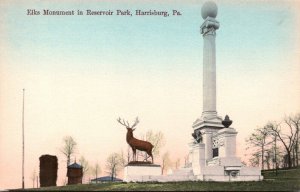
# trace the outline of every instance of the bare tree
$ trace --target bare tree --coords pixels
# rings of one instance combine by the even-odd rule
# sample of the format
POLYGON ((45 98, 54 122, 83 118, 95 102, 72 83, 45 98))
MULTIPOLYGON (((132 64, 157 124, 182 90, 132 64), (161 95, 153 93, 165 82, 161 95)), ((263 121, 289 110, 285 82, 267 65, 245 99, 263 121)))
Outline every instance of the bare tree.
POLYGON ((116 176, 118 172, 121 168, 123 164, 123 160, 121 155, 117 153, 114 153, 110 154, 106 161, 106 169, 109 171, 107 171, 111 177, 112 182, 115 176, 116 178, 116 176))
POLYGON ((146 140, 153 144, 154 147, 153 148, 152 152, 154 156, 159 156, 160 151, 161 147, 165 145, 166 141, 165 142, 164 134, 160 131, 155 133, 153 130, 148 130, 146 133, 146 140))
POLYGON ((129 145, 128 145, 126 150, 125 153, 122 149, 120 154, 122 161, 122 167, 125 167, 132 159, 132 150, 131 150, 129 145))
POLYGON ((178 169, 180 165, 180 158, 178 158, 175 163, 175 168, 178 169))
POLYGON ((184 156, 184 167, 188 167, 189 165, 189 154, 188 154, 184 156))
POLYGON ((66 156, 67 160, 67 166, 69 166, 70 165, 71 155, 75 153, 77 146, 77 144, 73 138, 74 137, 68 136, 67 136, 63 138, 63 142, 64 144, 62 148, 59 150, 66 156))
POLYGON ((269 134, 269 132, 267 128, 265 127, 261 128, 259 128, 255 129, 255 132, 251 134, 249 138, 246 139, 246 141, 248 145, 247 149, 251 148, 255 148, 253 149, 258 151, 254 152, 255 159, 256 158, 258 157, 256 153, 260 154, 261 158, 261 166, 262 170, 264 170, 265 154, 265 147, 271 142, 267 142, 267 137, 269 134))
POLYGON ((291 117, 286 117, 283 123, 269 122, 267 125, 267 126, 279 139, 283 145, 285 149, 286 153, 285 160, 287 162, 288 166, 288 168, 291 168, 293 164, 292 158, 292 154, 293 150, 295 147, 295 145, 298 141, 297 137, 299 137, 299 121, 295 126, 294 123, 291 117))
POLYGON ((284 121, 289 128, 290 132, 290 136, 292 137, 293 141, 292 140, 293 145, 292 149, 293 159, 293 166, 298 166, 299 164, 299 138, 300 120, 300 113, 299 113, 295 115, 291 115, 287 117, 286 117, 284 121))
POLYGON ((258 152, 254 152, 256 153, 252 153, 250 159, 249 158, 250 165, 254 167, 259 166, 260 157, 260 153, 258 152))
POLYGON ((276 174, 277 174, 277 170, 279 166, 280 164, 280 160, 283 158, 282 153, 282 149, 280 145, 278 145, 278 138, 277 134, 268 127, 270 125, 267 125, 268 128, 273 139, 272 140, 272 146, 269 150, 271 153, 272 157, 273 169, 275 169, 276 170, 276 174))
POLYGON ((162 168, 162 176, 166 170, 172 166, 172 162, 169 155, 169 152, 168 151, 166 152, 162 155, 162 166, 161 164, 162 168))
MULTIPOLYGON (((164 135, 161 131, 155 133, 153 130, 148 130, 146 133, 146 135, 141 135, 141 139, 144 139, 149 142, 153 144, 152 154, 156 157, 159 156, 160 151, 161 149, 165 144, 166 143, 164 135)), ((147 154, 142 152, 143 151, 138 151, 138 156, 141 156, 144 160, 144 162, 147 158, 147 154)))
POLYGON ((30 178, 32 180, 33 184, 33 189, 34 187, 35 181, 37 177, 37 176, 35 169, 32 173, 32 174, 30 178))
POLYGON ((121 167, 125 167, 129 162, 130 159, 129 156, 128 152, 126 156, 123 151, 124 150, 121 150, 120 155, 120 163, 121 167))
POLYGON ((271 165, 272 161, 274 154, 273 156, 273 152, 272 148, 268 149, 267 148, 265 158, 265 162, 267 166, 268 171, 270 168, 271 170, 271 165))
POLYGON ((90 167, 89 168, 89 164, 88 161, 83 157, 85 156, 81 156, 79 160, 79 162, 83 168, 83 179, 85 177, 88 172, 90 167))
POLYGON ((98 162, 97 162, 92 169, 92 172, 95 177, 96 183, 98 183, 98 175, 102 174, 101 173, 101 168, 98 162))

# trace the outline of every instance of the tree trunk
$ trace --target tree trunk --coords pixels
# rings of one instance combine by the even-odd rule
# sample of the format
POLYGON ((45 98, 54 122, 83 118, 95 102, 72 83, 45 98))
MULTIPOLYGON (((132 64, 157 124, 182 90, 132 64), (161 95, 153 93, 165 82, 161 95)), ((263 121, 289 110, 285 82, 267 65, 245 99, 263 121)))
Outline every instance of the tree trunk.
POLYGON ((111 173, 112 171, 111 176, 111 180, 112 182, 115 174, 115 167, 113 165, 112 169, 111 173))
POLYGON ((97 174, 97 169, 96 171, 96 183, 98 183, 98 180, 97 177, 98 179, 97 174))
POLYGON ((296 161, 295 155, 296 157, 295 152, 295 148, 293 148, 292 153, 293 151, 292 156, 292 165, 294 168, 296 164, 295 159, 296 161))
POLYGON ((296 163, 297 168, 299 164, 298 152, 299 146, 299 125, 296 124, 296 132, 295 141, 296 139, 295 144, 295 151, 296 155, 295 157, 296 163))
POLYGON ((287 156, 288 154, 288 167, 289 169, 292 168, 292 162, 291 153, 289 150, 287 156))
POLYGON ((268 171, 270 168, 270 158, 269 153, 266 159, 267 167, 268 171))
POLYGON ((262 144, 262 148, 261 161, 261 165, 263 171, 264 169, 264 147, 262 144))
POLYGON ((67 168, 70 164, 70 155, 68 155, 67 158, 67 168))
POLYGON ((294 149, 294 166, 298 166, 299 165, 298 160, 298 149, 299 145, 298 147, 298 141, 296 141, 294 149))

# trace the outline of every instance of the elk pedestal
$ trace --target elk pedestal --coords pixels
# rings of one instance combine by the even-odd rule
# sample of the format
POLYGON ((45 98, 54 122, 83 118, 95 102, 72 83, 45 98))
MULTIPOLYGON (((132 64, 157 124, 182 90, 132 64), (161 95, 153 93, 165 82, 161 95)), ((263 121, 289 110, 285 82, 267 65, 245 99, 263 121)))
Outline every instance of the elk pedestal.
POLYGON ((124 171, 124 181, 129 182, 142 182, 153 181, 157 181, 157 176, 160 176, 161 174, 161 167, 160 165, 152 164, 148 162, 140 162, 134 161, 136 162, 131 162, 127 165, 125 166, 124 171))

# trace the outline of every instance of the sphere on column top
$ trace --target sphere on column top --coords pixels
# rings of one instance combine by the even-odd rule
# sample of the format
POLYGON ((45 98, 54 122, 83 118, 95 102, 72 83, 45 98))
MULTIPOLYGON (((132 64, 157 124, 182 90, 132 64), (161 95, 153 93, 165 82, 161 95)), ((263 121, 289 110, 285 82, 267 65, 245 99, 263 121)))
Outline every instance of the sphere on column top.
POLYGON ((201 9, 201 14, 203 19, 206 19, 209 15, 209 17, 216 18, 218 10, 216 3, 212 1, 208 1, 204 3, 201 9))

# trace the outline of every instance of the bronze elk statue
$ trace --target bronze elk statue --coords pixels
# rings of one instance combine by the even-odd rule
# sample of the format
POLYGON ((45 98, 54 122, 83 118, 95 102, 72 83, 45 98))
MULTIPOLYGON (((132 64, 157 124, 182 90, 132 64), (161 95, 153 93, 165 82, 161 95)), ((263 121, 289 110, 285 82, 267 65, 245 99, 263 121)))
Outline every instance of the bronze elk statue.
POLYGON ((133 130, 134 132, 136 126, 139 122, 138 117, 136 119, 133 125, 131 127, 130 124, 128 122, 123 119, 121 120, 120 116, 117 120, 121 125, 125 126, 127 130, 126 139, 127 143, 129 144, 132 149, 133 153, 133 161, 136 161, 136 150, 138 150, 143 151, 147 153, 149 157, 148 156, 147 160, 150 156, 152 160, 151 162, 153 163, 153 159, 152 150, 154 146, 150 143, 150 142, 137 139, 133 136, 133 130))

